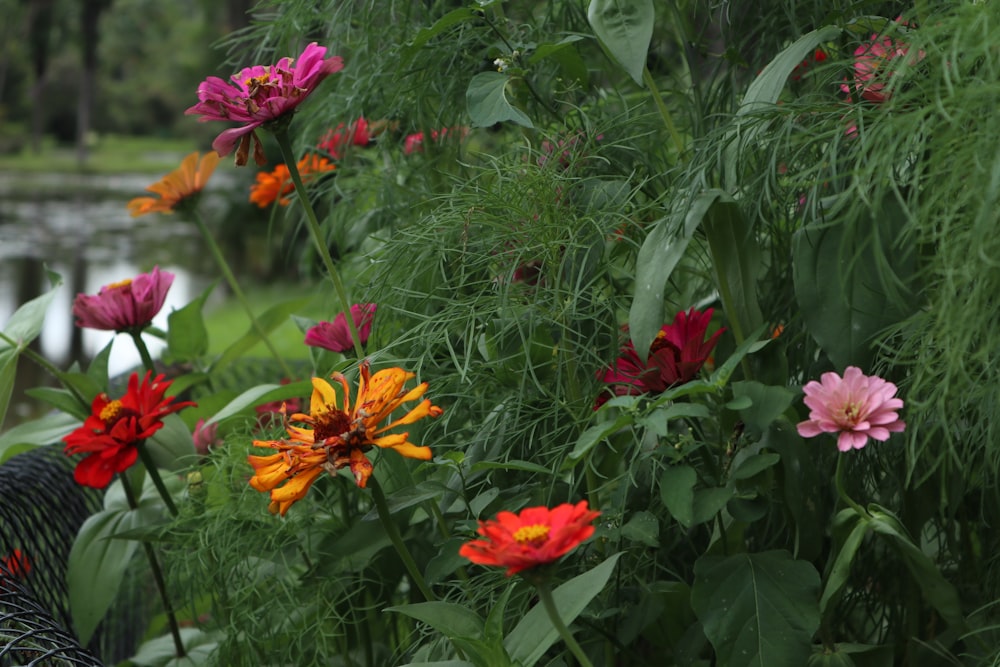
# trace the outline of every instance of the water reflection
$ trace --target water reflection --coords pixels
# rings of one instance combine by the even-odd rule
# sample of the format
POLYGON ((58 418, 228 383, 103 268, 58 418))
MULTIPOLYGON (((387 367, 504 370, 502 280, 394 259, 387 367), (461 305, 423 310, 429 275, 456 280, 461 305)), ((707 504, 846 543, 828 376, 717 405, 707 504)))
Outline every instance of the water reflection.
MULTIPOLYGON (((59 273, 63 281, 48 311, 35 349, 60 368, 67 368, 75 359, 85 364, 114 338, 109 367, 111 375, 123 373, 141 363, 129 337, 106 332, 74 328, 70 306, 76 293, 95 293, 104 285, 137 275, 157 266, 176 275, 163 309, 153 324, 165 329, 168 314, 198 296, 217 277, 210 258, 202 249, 201 239, 193 225, 175 216, 152 215, 132 220, 124 204, 151 183, 150 176, 39 175, 26 184, 23 176, 0 174, 0 329, 19 305, 51 288, 44 269, 59 273)), ((37 412, 38 406, 23 393, 26 388, 52 383, 36 364, 22 360, 4 429, 37 412)), ((163 347, 162 340, 146 336, 147 342, 154 357, 163 347)))

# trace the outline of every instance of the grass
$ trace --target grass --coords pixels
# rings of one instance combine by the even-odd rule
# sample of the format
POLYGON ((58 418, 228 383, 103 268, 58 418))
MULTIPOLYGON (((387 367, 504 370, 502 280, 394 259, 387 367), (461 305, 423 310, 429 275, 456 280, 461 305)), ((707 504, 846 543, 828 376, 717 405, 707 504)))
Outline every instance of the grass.
POLYGON ((77 160, 76 150, 74 146, 57 145, 50 137, 45 139, 39 152, 35 153, 26 148, 17 153, 0 154, 0 172, 27 173, 74 173, 99 174, 144 173, 160 175, 176 168, 183 156, 197 148, 191 139, 102 135, 94 141, 85 164, 81 166, 77 160))

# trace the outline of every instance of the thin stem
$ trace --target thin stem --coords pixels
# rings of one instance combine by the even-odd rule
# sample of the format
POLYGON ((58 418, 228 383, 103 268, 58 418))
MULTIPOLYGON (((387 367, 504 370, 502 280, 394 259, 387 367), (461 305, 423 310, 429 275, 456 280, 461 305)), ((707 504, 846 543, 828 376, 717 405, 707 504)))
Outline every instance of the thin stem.
POLYGON ((315 245, 341 303, 345 317, 356 353, 359 360, 363 359, 364 355, 359 335, 350 310, 351 305, 322 233, 315 211, 306 195, 306 191, 292 150, 287 130, 281 129, 273 133, 281 151, 297 194, 306 214, 307 224, 315 245))
POLYGON ((170 514, 174 517, 178 516, 178 511, 167 489, 166 488, 152 457, 145 445, 145 441, 138 441, 137 446, 139 456, 146 470, 154 484, 170 514))
POLYGON ((413 582, 424 597, 426 601, 435 601, 435 597, 428 587, 413 558, 405 544, 397 527, 392 518, 385 495, 377 479, 373 476, 367 482, 372 491, 372 496, 381 522, 403 563, 413 582))
POLYGON ((552 593, 547 583, 542 582, 536 584, 538 595, 553 625, 564 642, 582 667, 593 667, 591 662, 580 646, 576 641, 562 620, 556 607, 552 593))
POLYGON ((155 373, 155 366, 151 355, 146 345, 141 336, 142 328, 135 328, 128 331, 141 357, 144 368, 152 373, 155 373))
POLYGON ((644 81, 649 88, 655 104, 676 148, 679 157, 683 154, 685 147, 682 139, 673 121, 669 110, 664 102, 652 76, 648 68, 644 66, 642 76, 644 81))
POLYGON ((292 373, 287 364, 280 354, 255 316, 248 300, 240 287, 221 250, 207 226, 198 212, 194 210, 193 215, 194 221, 202 235, 215 261, 233 293, 237 298, 247 313, 252 327, 281 367, 286 377, 292 378, 292 373))
POLYGON ((870 513, 848 495, 846 491, 843 479, 843 472, 845 456, 842 454, 838 456, 835 478, 836 489, 841 500, 850 507, 861 517, 867 519, 871 517, 870 513))
MULTIPOLYGON (((161 567, 151 544, 143 539, 142 544, 157 588, 161 597, 175 648, 176 657, 181 658, 187 656, 180 634, 178 624, 167 594, 166 586, 161 567)), ((119 477, 129 505, 132 510, 136 510, 139 504, 129 481, 126 473, 120 473, 119 477)))

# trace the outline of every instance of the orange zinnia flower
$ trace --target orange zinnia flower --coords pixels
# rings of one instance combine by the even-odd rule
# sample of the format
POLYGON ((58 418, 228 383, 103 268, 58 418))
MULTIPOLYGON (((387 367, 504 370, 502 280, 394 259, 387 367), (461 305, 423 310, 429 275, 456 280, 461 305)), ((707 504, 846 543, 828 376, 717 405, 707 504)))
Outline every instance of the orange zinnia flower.
POLYGON ((220 158, 215 152, 208 152, 199 160, 199 152, 193 152, 184 158, 179 168, 169 173, 159 181, 147 187, 146 190, 158 194, 160 198, 150 197, 139 197, 131 200, 127 205, 132 218, 154 212, 173 213, 181 203, 193 197, 201 192, 218 164, 220 158))
POLYGON ((351 405, 349 388, 346 377, 336 372, 331 377, 342 386, 344 407, 338 407, 338 397, 332 385, 322 378, 314 378, 309 414, 295 413, 286 419, 287 439, 272 441, 253 441, 255 446, 275 449, 279 453, 267 456, 247 456, 255 472, 249 483, 258 491, 271 493, 270 512, 284 515, 292 504, 303 497, 324 469, 334 475, 339 468, 349 467, 359 487, 364 488, 374 468, 365 453, 373 447, 389 448, 408 458, 431 460, 430 448, 408 442, 408 432, 387 434, 388 429, 413 423, 427 416, 436 417, 444 412, 425 398, 400 418, 380 426, 397 407, 421 397, 429 387, 425 381, 407 392, 403 385, 415 375, 400 368, 385 369, 372 375, 366 359, 360 366, 360 379, 356 401, 351 405))
MULTIPOLYGON (((261 208, 266 208, 276 201, 282 206, 288 206, 290 202, 287 196, 294 191, 294 187, 289 170, 285 164, 280 164, 272 172, 259 172, 256 176, 256 182, 250 189, 250 201, 261 208)), ((304 184, 308 181, 315 174, 336 170, 336 166, 327 159, 311 153, 297 163, 299 172, 304 184)))
POLYGON ((573 549, 592 535, 594 531, 593 520, 600 516, 600 512, 589 510, 585 500, 575 505, 566 502, 552 509, 542 506, 523 509, 520 514, 504 511, 500 512, 495 520, 479 522, 478 534, 485 539, 474 540, 460 546, 459 554, 477 564, 507 567, 506 575, 510 576, 523 570, 554 561, 573 549))

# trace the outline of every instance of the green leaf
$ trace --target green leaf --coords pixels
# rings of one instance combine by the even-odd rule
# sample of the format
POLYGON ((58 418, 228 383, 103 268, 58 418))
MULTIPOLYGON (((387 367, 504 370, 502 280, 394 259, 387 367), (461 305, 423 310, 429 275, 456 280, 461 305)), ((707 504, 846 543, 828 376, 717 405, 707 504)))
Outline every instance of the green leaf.
MULTIPOLYGON (((521 663, 522 667, 532 667, 558 639, 558 634, 541 603, 534 606, 505 638, 504 645, 512 661, 521 663)), ((621 554, 614 554, 593 569, 570 580, 555 589, 553 593, 556 608, 564 624, 568 627, 605 586, 613 571, 615 565, 621 554)))
POLYGON ((640 543, 650 547, 655 548, 659 546, 659 521, 653 514, 647 511, 640 511, 635 513, 632 517, 621 529, 621 533, 622 537, 631 541, 640 543))
POLYGON ((392 611, 404 614, 420 621, 430 626, 450 639, 458 637, 478 638, 482 636, 484 628, 484 622, 480 616, 466 607, 458 604, 440 601, 433 601, 388 607, 384 611, 392 611))
POLYGON ((546 58, 551 58, 559 64, 563 77, 568 80, 577 82, 580 86, 586 86, 589 76, 588 69, 573 43, 582 39, 581 35, 571 35, 555 43, 540 44, 526 61, 530 64, 534 64, 546 58))
POLYGON ((25 390, 25 394, 40 401, 44 401, 58 410, 72 415, 82 420, 90 415, 90 405, 80 401, 74 393, 65 388, 47 387, 33 387, 25 390))
POLYGON ((186 658, 176 658, 176 651, 172 635, 164 635, 144 642, 139 648, 135 655, 128 659, 128 663, 141 667, 190 667, 209 664, 208 659, 217 646, 221 638, 218 633, 207 633, 198 628, 182 627, 179 631, 182 643, 186 650, 186 658))
POLYGON ((206 300, 214 288, 214 284, 203 290, 202 294, 183 307, 170 313, 168 317, 168 323, 166 357, 170 362, 181 362, 194 361, 206 354, 208 350, 208 333, 204 323, 202 312, 206 300))
MULTIPOLYGON (((257 317, 257 321, 264 333, 269 333, 287 321, 294 312, 303 309, 312 297, 303 297, 277 304, 257 317)), ((251 324, 246 334, 230 345, 213 365, 212 370, 217 373, 245 354, 262 340, 251 324)))
POLYGON ((533 125, 528 115, 511 105, 506 96, 506 87, 510 80, 508 75, 493 71, 482 72, 473 77, 469 84, 466 95, 467 103, 473 127, 490 127, 499 122, 510 121, 531 129, 533 125))
POLYGON ((285 400, 310 394, 312 388, 311 381, 303 380, 282 385, 266 384, 255 386, 241 393, 230 401, 210 419, 206 420, 206 424, 220 422, 241 412, 261 404, 279 400, 285 400))
POLYGON ((783 386, 767 385, 754 381, 740 381, 732 383, 732 389, 734 397, 750 399, 751 405, 739 409, 741 419, 750 427, 762 432, 790 406, 799 393, 783 386))
POLYGON ((115 481, 105 496, 105 509, 89 517, 81 527, 71 550, 67 570, 67 581, 70 610, 77 636, 83 644, 87 643, 115 598, 138 543, 132 540, 112 539, 116 534, 144 527, 160 519, 162 504, 151 482, 145 485, 136 510, 129 509, 119 482, 115 481))
POLYGON ((643 73, 652 36, 655 16, 652 0, 591 0, 588 10, 588 20, 595 33, 611 55, 625 70, 638 85, 643 86, 643 73))
POLYGON ((719 291, 727 316, 735 334, 745 336, 763 324, 763 318, 756 293, 760 260, 760 249, 752 225, 743 215, 737 203, 728 196, 717 200, 706 212, 702 224, 711 252, 719 291))
POLYGON ((580 435, 568 458, 568 462, 565 467, 570 467, 589 453, 592 448, 609 436, 632 422, 634 418, 626 413, 622 413, 614 420, 605 421, 588 428, 580 435))
POLYGON ((668 511, 683 527, 689 528, 693 523, 694 488, 697 482, 697 474, 693 468, 685 464, 666 467, 660 478, 659 485, 661 498, 668 511))
POLYGON ((177 472, 191 465, 196 454, 191 430, 187 426, 183 419, 177 414, 168 414, 162 420, 164 426, 153 435, 145 444, 157 468, 177 472))
POLYGON ((709 210, 717 201, 730 199, 723 191, 713 189, 700 194, 688 205, 682 221, 679 215, 671 215, 656 221, 643 242, 636 259, 636 273, 634 295, 628 318, 630 335, 636 350, 644 360, 652 342, 664 323, 664 292, 668 279, 683 256, 691 240, 709 210))
POLYGON ((736 480, 743 480, 748 479, 773 466, 781 460, 780 455, 775 453, 762 453, 738 458, 734 458, 734 462, 730 474, 730 478, 736 480))
POLYGON ((58 413, 20 424, 0 435, 0 464, 16 454, 36 447, 54 445, 83 422, 79 419, 66 413, 58 413))
POLYGON ((847 582, 854 557, 870 527, 867 520, 863 520, 852 510, 845 510, 841 513, 848 519, 853 520, 853 526, 841 545, 830 569, 820 601, 820 613, 825 613, 830 603, 838 598, 840 593, 847 582))
POLYGON ((692 590, 692 606, 716 652, 719 667, 747 667, 765 665, 769 667, 802 667, 810 657, 812 637, 820 623, 818 600, 820 577, 811 563, 792 559, 787 551, 769 551, 760 553, 726 556, 702 556, 694 563, 695 581, 692 590))
POLYGON ((414 663, 407 663, 401 667, 477 667, 475 664, 462 660, 447 660, 445 661, 426 662, 414 663))
POLYGON ((459 8, 449 12, 440 18, 431 26, 420 29, 413 40, 406 46, 405 57, 407 61, 411 60, 417 51, 435 36, 456 25, 480 17, 479 13, 470 8, 459 8))
POLYGON ((0 351, 0 426, 3 425, 13 391, 20 352, 20 348, 16 347, 9 347, 0 351))
POLYGON ((513 460, 507 461, 481 461, 476 463, 471 466, 470 471, 475 472, 492 469, 515 470, 538 473, 551 476, 554 472, 549 468, 529 461, 513 460))

